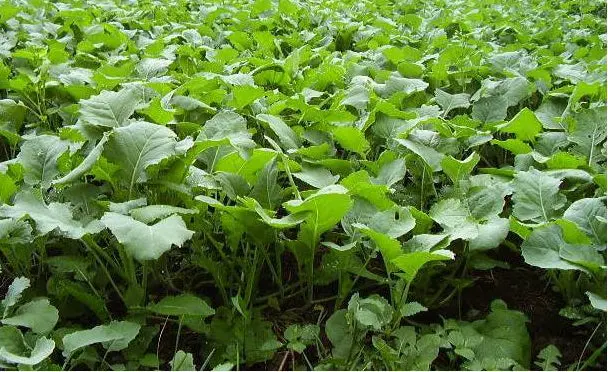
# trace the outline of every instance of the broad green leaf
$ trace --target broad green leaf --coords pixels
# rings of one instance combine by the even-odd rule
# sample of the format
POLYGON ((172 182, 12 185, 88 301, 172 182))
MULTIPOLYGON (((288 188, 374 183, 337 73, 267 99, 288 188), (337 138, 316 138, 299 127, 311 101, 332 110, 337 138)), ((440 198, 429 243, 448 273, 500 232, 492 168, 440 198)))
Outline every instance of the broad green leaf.
POLYGON ((349 194, 357 197, 362 198, 371 203, 380 210, 384 210, 394 206, 394 202, 388 198, 387 194, 389 191, 388 187, 384 185, 380 185, 373 183, 371 178, 367 172, 363 170, 353 173, 352 173, 341 181, 341 184, 348 189, 349 194))
POLYGON ((409 302, 402 305, 399 310, 401 315, 405 317, 410 317, 417 314, 421 312, 427 311, 428 309, 419 303, 414 301, 415 302, 409 302))
POLYGON ((111 135, 104 149, 104 155, 112 162, 120 166, 119 171, 120 174, 129 186, 129 192, 131 192, 136 183, 145 182, 148 178, 146 170, 149 166, 157 164, 167 158, 176 154, 176 146, 177 142, 175 133, 166 127, 146 122, 136 122, 124 127, 115 129, 111 135))
POLYGON ((420 234, 414 236, 406 242, 403 246, 405 252, 430 252, 430 251, 446 247, 450 241, 449 239, 449 235, 445 234, 420 234))
POLYGON ((599 162, 605 161, 606 156, 602 154, 600 145, 606 141, 606 111, 605 106, 593 109, 586 109, 575 115, 575 126, 568 137, 568 140, 576 144, 574 149, 579 153, 587 157, 588 161, 588 165, 599 162))
POLYGON ((372 295, 366 298, 360 298, 358 293, 355 293, 348 302, 348 310, 360 326, 367 327, 379 331, 391 322, 393 315, 393 309, 386 299, 378 295, 372 295))
POLYGON ((468 108, 470 105, 470 95, 465 93, 454 94, 450 94, 440 89, 435 89, 435 99, 437 103, 442 108, 444 117, 448 115, 451 110, 459 108, 468 108))
POLYGON ((15 196, 14 206, 4 205, 0 207, 0 216, 20 219, 27 216, 36 222, 36 229, 41 236, 57 229, 61 235, 74 239, 80 239, 84 234, 95 233, 102 231, 103 227, 96 219, 87 224, 73 218, 72 211, 69 204, 53 202, 47 205, 30 192, 22 191, 15 196))
POLYGON ((457 185, 460 180, 469 176, 479 161, 480 157, 478 153, 473 152, 465 159, 461 161, 456 159, 451 156, 445 156, 441 162, 441 166, 444 173, 451 179, 453 184, 457 185))
POLYGON ((408 208, 396 206, 376 213, 370 218, 369 227, 374 230, 385 234, 393 238, 398 238, 404 235, 410 231, 415 227, 416 222, 408 208))
POLYGON ((566 199, 559 191, 559 187, 561 183, 559 179, 549 176, 542 172, 535 169, 532 169, 526 172, 521 171, 516 174, 513 183, 514 193, 513 200, 514 202, 513 215, 522 221, 547 222, 558 216, 558 211, 564 206, 566 199))
POLYGON ((509 220, 505 218, 493 218, 486 222, 478 225, 478 234, 476 237, 469 241, 469 248, 471 251, 492 249, 498 247, 506 238, 510 228, 509 220))
POLYGON ((30 328, 34 332, 40 334, 45 334, 51 331, 55 326, 58 320, 58 310, 50 304, 48 299, 44 298, 42 299, 37 299, 20 306, 11 317, 2 319, 1 323, 5 324, 30 328))
POLYGON ((362 85, 354 85, 347 91, 345 96, 340 103, 342 105, 348 105, 353 107, 359 110, 364 110, 368 106, 370 99, 370 94, 368 88, 362 85))
POLYGON ((343 309, 334 312, 327 320, 325 324, 325 332, 333 347, 332 354, 334 357, 347 358, 352 346, 355 341, 354 336, 354 332, 349 325, 349 320, 347 320, 347 310, 343 309))
POLYGON ((259 172, 257 180, 251 192, 250 196, 257 200, 264 208, 273 209, 281 202, 281 193, 282 189, 278 181, 278 175, 277 158, 275 157, 265 165, 263 169, 259 172))
POLYGON ((400 242, 396 239, 384 233, 378 232, 369 228, 364 225, 358 224, 354 224, 354 227, 359 228, 361 232, 370 237, 375 243, 377 247, 382 254, 383 259, 387 262, 396 258, 403 253, 400 242))
POLYGON ((429 212, 429 216, 443 227, 445 232, 446 233, 450 234, 452 239, 461 239, 468 240, 476 238, 479 233, 478 225, 465 205, 458 199, 444 199, 432 206, 429 212))
POLYGON ((0 219, 0 244, 10 245, 17 244, 22 244, 29 243, 33 239, 32 234, 32 229, 30 225, 27 221, 12 219, 0 219))
POLYGON ((19 301, 24 290, 30 287, 30 280, 24 277, 15 278, 9 286, 3 300, 1 302, 3 310, 3 318, 6 317, 11 307, 15 305, 19 301))
POLYGON ((542 371, 554 371, 558 370, 558 366, 561 364, 559 360, 562 356, 558 348, 552 344, 550 344, 540 351, 537 357, 540 360, 535 362, 535 366, 536 365, 541 368, 542 371))
POLYGON ((176 215, 169 216, 152 225, 148 225, 142 222, 136 220, 131 217, 111 212, 106 212, 101 219, 101 222, 112 231, 119 243, 123 244, 128 254, 140 261, 153 260, 157 259, 174 245, 180 247, 183 243, 191 238, 194 232, 187 229, 185 224, 182 218, 176 215))
POLYGON ((503 141, 499 140, 490 140, 491 144, 493 144, 505 149, 516 155, 529 153, 533 151, 532 147, 526 143, 519 139, 508 139, 503 141))
POLYGON ((515 134, 516 138, 523 141, 534 142, 535 138, 542 130, 542 124, 536 116, 533 111, 527 108, 524 108, 511 120, 504 126, 499 127, 501 132, 502 132, 515 134))
POLYGON ((192 371, 196 370, 194 363, 193 356, 191 353, 187 353, 179 349, 175 354, 171 361, 169 363, 171 367, 171 371, 192 371))
POLYGON ((293 214, 303 212, 310 212, 302 227, 303 238, 305 238, 305 242, 312 247, 316 246, 322 233, 334 227, 352 206, 352 201, 344 187, 339 185, 331 185, 321 189, 304 200, 292 200, 284 203, 285 208, 293 214))
POLYGON ((212 118, 205 123, 202 130, 197 138, 197 141, 209 140, 214 141, 218 141, 227 140, 229 144, 238 150, 243 158, 248 158, 250 150, 256 146, 255 142, 251 139, 251 135, 247 130, 246 120, 240 115, 230 111, 223 111, 218 113, 212 118))
POLYGON ((283 120, 278 117, 272 115, 266 114, 260 114, 255 117, 259 120, 267 123, 270 128, 275 134, 278 137, 279 141, 285 150, 293 149, 297 149, 301 146, 301 142, 298 136, 283 120))
POLYGON ((108 207, 108 211, 123 214, 128 214, 130 210, 144 206, 148 203, 146 198, 137 198, 139 199, 130 200, 125 202, 119 203, 109 202, 108 207))
POLYGON ((3 360, 9 363, 31 366, 38 364, 49 357, 52 353, 55 347, 55 343, 52 339, 48 339, 45 337, 41 337, 37 339, 33 349, 30 353, 29 357, 14 354, 6 349, 4 346, 0 347, 0 360, 3 360))
POLYGON ((59 174, 58 163, 59 157, 65 153, 70 148, 70 143, 52 135, 41 135, 27 139, 20 148, 20 152, 17 157, 17 161, 25 167, 24 179, 27 184, 32 185, 36 185, 40 184, 42 188, 48 188, 52 180, 59 174))
POLYGON ((159 219, 165 218, 173 214, 195 214, 199 211, 193 209, 189 209, 177 207, 169 205, 150 205, 131 209, 129 210, 129 214, 135 219, 146 224, 151 223, 159 219))
POLYGON ((594 293, 587 291, 586 294, 588 297, 592 306, 597 309, 606 312, 607 310, 607 300, 594 293))
POLYGON ((472 114, 472 118, 487 123, 499 122, 505 119, 507 115, 507 111, 509 104, 508 100, 504 97, 499 96, 495 97, 487 98, 482 98, 473 104, 472 114))
POLYGON ((62 340, 64 350, 62 354, 66 357, 70 356, 77 350, 84 347, 98 343, 102 343, 103 347, 108 351, 118 351, 126 348, 129 344, 138 335, 141 325, 127 321, 113 321, 106 325, 100 325, 88 330, 77 331, 64 336, 62 340))
POLYGON ((418 252, 406 253, 394 258, 391 262, 402 271, 405 278, 409 283, 414 279, 418 272, 426 263, 434 261, 442 261, 455 259, 452 251, 442 249, 431 252, 418 252))
POLYGON ((439 171, 443 168, 441 166, 443 158, 445 157, 445 155, 430 147, 408 139, 403 139, 397 138, 396 141, 417 155, 421 157, 424 162, 428 164, 430 168, 434 171, 439 171))
POLYGON ((127 125, 129 117, 133 114, 137 106, 141 100, 141 92, 134 87, 125 87, 117 92, 109 91, 103 91, 98 95, 85 100, 80 100, 80 118, 87 123, 96 126, 100 126, 113 128, 127 125))
MULTIPOLYGON (((0 99, 0 137, 6 138, 10 144, 14 146, 19 142, 21 138, 19 134, 23 125, 27 110, 26 106, 20 102, 16 102, 11 99, 0 99)), ((6 4, 2 5, 6 7, 6 4)))
POLYGON ((240 86, 234 86, 232 89, 232 100, 230 103, 233 108, 241 109, 252 103, 265 95, 264 89, 259 87, 249 86, 251 85, 244 85, 240 86))
POLYGON ((377 173, 377 177, 372 177, 371 179, 374 183, 390 187, 402 180, 406 174, 406 166, 404 158, 399 158, 395 160, 384 164, 377 173))
POLYGON ((4 173, 0 173, 0 203, 7 203, 14 194, 18 189, 13 179, 4 173))
POLYGON ((215 314, 215 311, 203 300, 195 296, 187 294, 165 297, 156 304, 148 305, 147 309, 155 313, 172 316, 186 316, 184 315, 195 316, 208 317, 215 314))
POLYGON ((393 72, 385 83, 381 84, 375 84, 374 89, 379 95, 383 97, 387 97, 393 95, 394 93, 401 92, 405 93, 407 95, 417 92, 423 91, 427 88, 429 84, 419 79, 413 79, 401 77, 398 72, 393 72))
POLYGON ((584 198, 576 201, 569 206, 564 213, 564 218, 573 222, 588 235, 593 238, 597 244, 606 244, 606 223, 605 219, 606 215, 606 206, 602 200, 598 198, 584 198))
POLYGON ((256 212, 263 222, 268 225, 275 228, 279 229, 290 228, 295 226, 305 221, 308 216, 310 215, 311 211, 304 211, 295 213, 279 218, 274 218, 266 212, 262 206, 254 199, 250 198, 241 198, 244 205, 256 212))
POLYGON ((314 187, 321 189, 328 186, 335 184, 339 180, 340 176, 338 175, 332 175, 330 171, 323 167, 303 165, 301 172, 294 172, 292 175, 296 178, 314 187))
POLYGON ((567 244, 563 239, 562 229, 558 225, 550 224, 534 229, 533 231, 523 243, 521 249, 525 262, 533 266, 548 269, 575 270, 581 270, 581 267, 566 260, 560 257, 560 250, 567 244))
POLYGON ((97 161, 103 152, 104 146, 108 139, 108 136, 104 134, 102 138, 95 147, 94 147, 80 164, 66 175, 52 182, 53 185, 59 185, 69 183, 79 178, 83 175, 90 170, 97 161))
POLYGON ((333 135, 335 140, 339 143, 341 147, 349 151, 354 152, 363 156, 370 148, 369 144, 363 133, 358 129, 354 127, 344 126, 342 127, 337 127, 332 130, 333 135))
MULTIPOLYGON (((521 312, 508 309, 505 303, 501 300, 494 300, 490 305, 491 313, 483 320, 471 324, 476 331, 483 336, 483 341, 477 344, 473 349, 477 358, 481 360, 488 359, 490 360, 503 359, 513 360, 525 369, 529 368, 530 360, 530 352, 531 342, 526 325, 528 321, 527 317, 521 312)), ((504 369, 504 368, 493 366, 490 362, 486 370, 504 369)), ((499 361, 494 361, 495 365, 499 361)))

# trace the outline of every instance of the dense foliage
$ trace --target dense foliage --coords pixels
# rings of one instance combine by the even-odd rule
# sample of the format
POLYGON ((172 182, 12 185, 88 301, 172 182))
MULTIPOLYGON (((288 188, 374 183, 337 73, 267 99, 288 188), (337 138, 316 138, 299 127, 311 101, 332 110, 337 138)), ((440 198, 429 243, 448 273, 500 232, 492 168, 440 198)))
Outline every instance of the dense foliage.
MULTIPOLYGON (((187 1, 7 0, 0 7, 0 307, 0 369, 387 369, 601 369, 606 349, 606 8, 601 0, 449 0, 315 0, 187 1), (544 315, 559 317, 550 328, 566 324, 587 340, 569 360, 549 338, 531 338, 528 310, 505 299, 511 294, 490 289, 475 308, 463 300, 483 279, 518 272, 537 283, 529 303, 553 301, 544 315)), ((507 291, 526 293, 525 279, 507 291)))

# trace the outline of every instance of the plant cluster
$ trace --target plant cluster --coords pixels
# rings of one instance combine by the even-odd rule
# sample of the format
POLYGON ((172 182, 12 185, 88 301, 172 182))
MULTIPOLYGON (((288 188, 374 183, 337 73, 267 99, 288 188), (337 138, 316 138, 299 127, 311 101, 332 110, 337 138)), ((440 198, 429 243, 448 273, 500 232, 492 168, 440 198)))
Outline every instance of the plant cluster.
POLYGON ((0 348, 0 369, 73 369, 359 369, 408 370, 451 369, 482 370, 600 368, 606 347, 606 6, 602 1, 492 0, 457 1, 437 0, 228 0, 222 1, 6 0, 0 7, 0 348), (563 304, 553 310, 590 338, 578 360, 564 360, 555 344, 536 345, 528 330, 529 316, 494 294, 483 311, 460 313, 461 298, 481 274, 505 270, 533 270, 547 286, 547 296, 558 294, 563 304))

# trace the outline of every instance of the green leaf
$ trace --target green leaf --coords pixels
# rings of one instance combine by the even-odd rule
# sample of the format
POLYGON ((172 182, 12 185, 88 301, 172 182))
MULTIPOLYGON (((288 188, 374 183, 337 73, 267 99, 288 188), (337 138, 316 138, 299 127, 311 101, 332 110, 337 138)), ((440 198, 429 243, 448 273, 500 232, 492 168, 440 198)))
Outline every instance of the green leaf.
POLYGON ((606 312, 607 310, 607 300, 596 294, 588 291, 586 292, 585 292, 589 299, 592 306, 597 309, 606 312))
POLYGON ((523 141, 534 142, 535 138, 542 130, 542 124, 536 116, 533 111, 527 108, 524 108, 512 119, 504 126, 499 127, 501 132, 502 132, 515 134, 516 138, 523 141))
POLYGON ((250 150, 256 146, 255 142, 251 140, 251 135, 247 130, 246 120, 238 114, 230 111, 223 111, 218 113, 212 118, 205 123, 202 130, 197 138, 197 141, 209 140, 221 143, 225 140, 236 149, 237 149, 243 158, 248 158, 250 150))
POLYGON ((13 306, 19 301, 24 290, 30 287, 30 282, 28 278, 23 277, 15 278, 9 286, 3 300, 1 302, 3 310, 3 319, 7 316, 9 309, 13 306))
POLYGON ((533 266, 548 269, 575 270, 582 270, 581 266, 575 264, 561 257, 560 251, 568 245, 564 240, 562 230, 558 225, 552 224, 548 224, 535 229, 532 232, 524 242, 521 248, 525 262, 533 266))
POLYGON ((129 321, 113 321, 106 325, 100 325, 88 330, 77 331, 64 336, 62 340, 64 350, 63 355, 67 357, 71 356, 75 351, 81 348, 98 343, 102 343, 103 347, 108 351, 118 351, 126 348, 129 344, 137 335, 140 329, 140 325, 129 321))
POLYGON ((526 172, 517 172, 513 181, 514 194, 513 199, 514 202, 513 215, 521 221, 548 222, 559 215, 558 211, 563 207, 566 201, 566 197, 559 192, 560 180, 547 175, 544 173, 535 169, 532 169, 526 172))
POLYGON ((370 145, 362 132, 358 129, 354 127, 342 126, 344 127, 337 127, 332 130, 333 135, 335 140, 340 144, 340 146, 346 150, 354 152, 362 156, 370 149, 370 145))
POLYGON ((313 166, 303 165, 301 172, 294 172, 292 175, 296 178, 314 187, 321 189, 328 186, 335 184, 339 180, 340 176, 336 175, 332 175, 330 171, 323 167, 317 167, 313 166))
POLYGON ((478 235, 469 241, 469 248, 471 251, 492 249, 498 247, 507 237, 510 227, 509 219, 504 218, 493 218, 486 222, 478 225, 478 235))
POLYGON ((215 311, 203 300, 195 296, 187 294, 164 297, 162 300, 155 304, 147 306, 148 310, 159 314, 173 316, 185 316, 183 315, 208 317, 215 314, 215 311))
POLYGON ((401 245, 399 241, 385 234, 368 228, 364 225, 358 224, 353 224, 353 227, 359 228, 361 231, 363 233, 370 237, 375 243, 379 250, 382 254, 383 259, 387 262, 399 256, 402 252, 401 245))
POLYGON ((571 204, 564 213, 564 218, 573 222, 588 235, 593 238, 597 244, 606 244, 606 220, 602 220, 606 215, 606 207, 603 201, 598 198, 583 198, 585 199, 580 199, 571 204))
MULTIPOLYGON (((256 212, 263 222, 272 227, 279 229, 291 228, 305 221, 309 216, 311 212, 309 211, 304 211, 295 213, 279 218, 274 218, 269 215, 264 209, 255 199, 249 198, 240 198, 244 205, 256 212)), ((199 197, 196 198, 200 201, 199 197)))
POLYGON ((194 363, 193 356, 191 353, 187 353, 179 349, 175 354, 171 361, 169 363, 171 367, 171 371, 192 371, 196 370, 194 363))
POLYGON ((79 178, 83 175, 90 170, 97 161, 103 152, 104 146, 107 141, 109 137, 105 133, 102 138, 95 147, 94 147, 80 164, 66 175, 52 182, 53 185, 59 185, 69 183, 79 178))
POLYGON ((42 299, 34 300, 23 305, 18 308, 12 317, 2 319, 1 323, 5 324, 30 328, 34 332, 40 334, 45 334, 51 331, 55 326, 58 320, 58 312, 56 308, 50 304, 48 299, 44 298, 42 299))
POLYGON ((274 209, 276 205, 280 203, 281 199, 281 193, 282 189, 278 181, 278 175, 277 158, 275 157, 265 165, 263 169, 259 172, 257 181, 249 195, 254 198, 265 208, 270 209, 274 209))
POLYGON ((258 114, 255 118, 268 124, 270 128, 275 134, 278 138, 280 143, 283 147, 286 150, 299 148, 301 146, 301 142, 298 136, 283 120, 278 117, 272 115, 266 114, 258 114))
POLYGON ((230 103, 234 108, 241 109, 248 105, 249 105, 259 98, 263 97, 266 94, 263 88, 246 85, 241 86, 234 86, 232 89, 232 100, 230 103))
POLYGON ((465 205, 458 199, 444 199, 432 206, 429 212, 429 216, 443 227, 445 232, 451 235, 451 239, 461 239, 468 240, 476 238, 478 235, 478 226, 476 222, 465 205))
POLYGON ((25 221, 13 219, 0 219, 0 244, 11 245, 18 244, 22 244, 29 243, 33 239, 32 234, 32 229, 29 223, 25 221))
POLYGON ((434 171, 439 171, 443 168, 441 166, 443 158, 446 156, 445 155, 428 146, 419 143, 408 139, 402 139, 398 138, 394 140, 404 146, 411 151, 422 158, 427 165, 434 171))
POLYGON ((491 144, 497 145, 509 151, 515 155, 531 153, 533 150, 529 145, 522 141, 518 139, 508 139, 503 141, 497 140, 490 140, 491 144))
POLYGON ((18 189, 13 179, 4 173, 0 173, 0 203, 8 203, 10 199, 18 189))
POLYGON ((403 304, 400 308, 400 312, 402 316, 406 317, 410 317, 417 314, 421 312, 427 311, 428 309, 419 303, 417 302, 410 302, 403 304))
POLYGON ((115 129, 111 135, 105 147, 104 154, 110 161, 120 166, 119 173, 129 186, 129 194, 136 183, 145 182, 148 178, 146 170, 149 166, 154 165, 171 156, 176 154, 176 146, 177 142, 175 133, 166 127, 146 122, 136 122, 124 127, 115 129))
POLYGON ((390 162, 383 164, 380 169, 377 173, 377 177, 372 177, 371 179, 373 183, 383 185, 390 187, 402 180, 403 180, 406 174, 406 164, 404 158, 399 158, 390 162))
POLYGON ((525 369, 529 369, 530 359, 530 351, 531 341, 526 327, 527 317, 521 312, 508 309, 505 303, 501 300, 493 300, 490 306, 491 311, 485 319, 472 324, 476 331, 483 336, 483 341, 479 343, 473 348, 476 358, 485 362, 485 358, 491 361, 486 369, 502 369, 502 367, 492 367, 492 363, 496 364, 502 359, 507 359, 512 360, 521 365, 525 369))
POLYGON ((602 154, 602 150, 600 145, 606 141, 606 110, 604 106, 599 108, 583 110, 575 115, 575 126, 568 137, 568 140, 576 144, 574 150, 578 153, 587 157, 589 165, 600 162, 605 161, 606 155, 602 154))
POLYGON ((59 157, 65 153, 70 148, 70 143, 52 135, 42 135, 29 138, 23 144, 17 157, 17 161, 22 164, 25 170, 24 177, 25 182, 30 185, 36 185, 40 184, 42 188, 48 188, 52 180, 59 174, 58 163, 59 157))
POLYGON ((469 176, 479 161, 481 156, 474 152, 465 159, 461 161, 456 159, 451 156, 445 156, 441 162, 441 166, 444 173, 451 179, 453 184, 457 185, 460 180, 469 176))
POLYGON ((415 227, 416 222, 408 208, 397 206, 376 213, 370 218, 369 227, 376 231, 383 233, 393 238, 398 238, 404 235, 410 231, 415 227))
POLYGON ((332 353, 333 356, 339 358, 347 358, 352 346, 354 342, 354 333, 349 326, 349 322, 346 317, 348 313, 345 309, 341 309, 334 312, 328 319, 325 324, 325 332, 329 340, 333 346, 332 353))
POLYGON ((99 95, 80 101, 80 119, 87 123, 96 126, 100 126, 113 128, 127 125, 129 117, 133 114, 137 106, 141 100, 141 91, 134 87, 127 87, 116 92, 103 90, 99 95))
POLYGON ((83 224, 83 220, 74 220, 69 204, 53 202, 47 205, 40 200, 30 192, 22 191, 15 196, 14 206, 10 206, 6 205, 0 206, 0 216, 20 219, 27 216, 36 222, 36 229, 41 236, 57 229, 61 235, 74 239, 80 239, 84 234, 95 233, 102 231, 103 227, 96 219, 87 224, 83 224))
POLYGON ((552 344, 550 344, 541 350, 538 354, 537 359, 539 360, 533 363, 542 369, 540 370, 547 371, 554 371, 558 370, 558 366, 561 364, 559 360, 562 356, 558 348, 552 344))
POLYGON ((348 310, 360 326, 367 327, 379 331, 391 322, 393 315, 393 309, 386 299, 378 295, 372 295, 366 298, 360 298, 358 293, 355 293, 348 302, 348 310))
POLYGON ((404 277, 408 282, 412 282, 420 269, 428 262, 438 261, 453 260, 455 255, 451 251, 442 249, 431 252, 415 252, 403 254, 392 260, 392 263, 400 269, 404 273, 404 277))
POLYGON ((9 351, 4 347, 0 347, 0 360, 3 360, 9 363, 31 366, 36 365, 48 358, 52 353, 55 347, 55 342, 52 340, 45 337, 41 337, 36 340, 35 346, 28 357, 16 355, 9 351))
POLYGON ((146 224, 151 223, 159 219, 162 219, 173 214, 195 214, 199 212, 194 209, 189 209, 177 207, 169 205, 150 205, 128 210, 129 214, 135 219, 146 224))
POLYGON ((452 109, 463 108, 468 108, 470 105, 470 95, 465 93, 455 94, 450 94, 440 89, 435 89, 435 100, 443 110, 443 117, 447 116, 452 109))
POLYGON ((187 229, 185 224, 181 217, 174 215, 167 217, 152 225, 148 225, 142 222, 136 220, 131 217, 111 212, 106 212, 101 219, 101 222, 112 231, 119 243, 123 244, 128 254, 140 261, 153 260, 157 259, 174 245, 180 247, 183 243, 191 238, 194 232, 187 229))
POLYGON ((392 72, 388 80, 383 84, 375 84, 374 89, 379 95, 383 97, 387 97, 392 95, 398 92, 402 92, 407 95, 417 92, 423 91, 427 88, 429 84, 419 79, 413 79, 401 77, 398 72, 392 72))
POLYGON ((509 106, 508 101, 505 97, 499 96, 498 97, 482 98, 473 104, 472 114, 472 118, 486 123, 490 123, 502 121, 506 118, 508 106, 509 106))
POLYGON ((292 200, 284 203, 285 208, 292 214, 303 212, 310 212, 303 225, 302 230, 304 241, 312 247, 315 247, 319 240, 321 234, 335 226, 351 207, 352 202, 347 193, 347 189, 339 185, 331 185, 321 189, 304 200, 292 200))

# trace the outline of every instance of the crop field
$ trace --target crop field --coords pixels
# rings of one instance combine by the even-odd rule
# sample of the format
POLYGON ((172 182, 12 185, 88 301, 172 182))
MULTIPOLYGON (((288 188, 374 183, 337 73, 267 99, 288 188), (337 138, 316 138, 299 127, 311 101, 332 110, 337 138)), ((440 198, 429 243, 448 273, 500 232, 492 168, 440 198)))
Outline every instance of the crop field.
POLYGON ((595 0, 0 0, 0 370, 606 370, 606 183, 606 2, 595 0))

